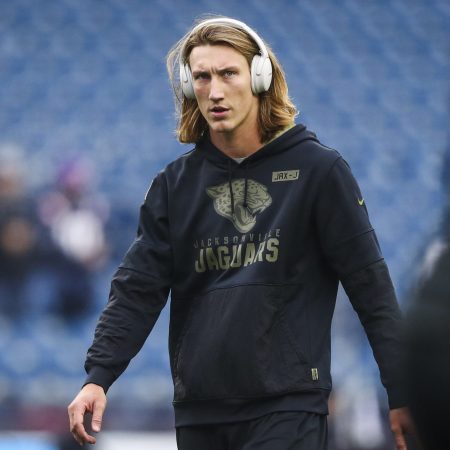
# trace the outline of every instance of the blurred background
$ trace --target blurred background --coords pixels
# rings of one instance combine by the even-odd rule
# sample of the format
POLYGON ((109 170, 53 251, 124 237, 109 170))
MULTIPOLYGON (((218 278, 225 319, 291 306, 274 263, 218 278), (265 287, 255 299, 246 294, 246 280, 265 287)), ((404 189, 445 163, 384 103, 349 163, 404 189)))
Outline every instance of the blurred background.
MULTIPOLYGON (((66 409, 84 381, 83 363, 99 313, 106 303, 111 276, 135 235, 139 206, 153 177, 170 161, 192 148, 176 143, 172 96, 165 69, 165 54, 200 14, 215 13, 237 17, 256 29, 276 53, 285 70, 292 97, 300 111, 299 120, 316 132, 323 143, 341 151, 359 182, 403 308, 407 312, 419 281, 431 271, 448 243, 450 194, 449 93, 450 2, 443 0, 264 0, 240 1, 198 0, 194 1, 158 0, 0 0, 0 449, 57 450, 71 449, 66 409)), ((340 293, 333 326, 333 362, 334 394, 331 401, 330 450, 393 449, 386 419, 387 399, 361 326, 344 294, 340 293)), ((167 307, 146 345, 109 392, 109 403, 98 449, 176 449, 173 433, 172 390, 167 349, 167 307)))

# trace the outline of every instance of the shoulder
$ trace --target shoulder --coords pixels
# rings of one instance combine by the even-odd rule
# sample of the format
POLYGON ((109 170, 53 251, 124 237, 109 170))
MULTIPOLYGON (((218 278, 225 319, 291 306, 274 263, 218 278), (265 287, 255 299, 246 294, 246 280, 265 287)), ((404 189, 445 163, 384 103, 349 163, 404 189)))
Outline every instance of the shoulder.
POLYGON ((326 178, 335 165, 344 160, 343 159, 341 153, 335 149, 325 145, 316 139, 309 139, 301 142, 296 145, 287 152, 286 156, 289 160, 291 164, 294 163, 317 179, 326 178))
POLYGON ((304 156, 312 165, 326 169, 330 169, 337 161, 342 159, 341 153, 335 149, 325 145, 317 140, 313 140, 305 142, 305 149, 304 156))
POLYGON ((152 187, 159 186, 162 190, 168 191, 175 186, 177 186, 181 179, 191 178, 195 166, 194 160, 199 159, 195 148, 191 149, 170 162, 156 173, 150 184, 150 191, 152 187))
POLYGON ((155 179, 161 179, 169 177, 175 173, 178 173, 186 167, 195 157, 196 149, 192 148, 168 163, 157 172, 155 179))
POLYGON ((170 162, 161 170, 160 174, 165 175, 170 178, 172 175, 179 174, 192 166, 193 162, 197 159, 197 152, 195 147, 189 150, 170 162))
POLYGON ((342 156, 336 149, 324 144, 318 137, 316 133, 306 127, 306 125, 300 123, 283 135, 279 141, 279 148, 284 147, 289 150, 287 154, 291 158, 299 159, 304 164, 310 167, 320 168, 321 167, 325 168, 330 167, 342 156))

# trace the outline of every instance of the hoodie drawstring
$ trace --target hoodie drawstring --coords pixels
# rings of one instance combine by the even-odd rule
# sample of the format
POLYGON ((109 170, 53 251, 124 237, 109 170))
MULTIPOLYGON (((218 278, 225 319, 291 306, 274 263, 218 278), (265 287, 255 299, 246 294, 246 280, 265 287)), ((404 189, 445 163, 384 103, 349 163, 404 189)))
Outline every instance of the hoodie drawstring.
MULTIPOLYGON (((229 161, 228 164, 228 181, 231 200, 231 210, 233 218, 235 214, 234 195, 232 183, 232 176, 234 173, 231 166, 231 161, 229 161)), ((247 165, 245 163, 244 168, 244 194, 243 207, 246 208, 248 207, 247 199, 248 185, 247 169, 247 165)))
POLYGON ((247 203, 247 187, 248 183, 247 172, 247 165, 245 165, 244 168, 244 179, 245 183, 244 188, 244 198, 243 207, 246 208, 247 208, 248 204, 247 203))
POLYGON ((229 177, 228 181, 229 183, 229 187, 231 199, 231 208, 232 216, 233 218, 235 213, 234 206, 234 197, 232 185, 232 178, 231 161, 229 161, 228 164, 228 171, 229 177))

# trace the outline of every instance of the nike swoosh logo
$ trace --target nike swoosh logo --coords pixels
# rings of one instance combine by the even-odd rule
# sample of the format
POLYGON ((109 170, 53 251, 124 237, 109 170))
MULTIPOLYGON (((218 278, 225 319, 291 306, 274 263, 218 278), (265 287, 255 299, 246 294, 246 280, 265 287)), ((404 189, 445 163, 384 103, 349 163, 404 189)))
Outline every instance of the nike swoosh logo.
POLYGON ((363 206, 364 202, 364 198, 360 199, 358 197, 358 204, 361 206, 363 206))

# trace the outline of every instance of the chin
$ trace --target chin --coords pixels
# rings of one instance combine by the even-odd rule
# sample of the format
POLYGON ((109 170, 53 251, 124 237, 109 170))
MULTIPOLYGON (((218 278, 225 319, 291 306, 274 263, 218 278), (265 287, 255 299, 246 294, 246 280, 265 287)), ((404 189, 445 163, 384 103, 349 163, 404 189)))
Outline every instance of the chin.
POLYGON ((215 122, 217 123, 210 124, 210 130, 214 132, 221 133, 225 133, 233 131, 233 127, 230 126, 224 123, 219 123, 215 122))

